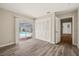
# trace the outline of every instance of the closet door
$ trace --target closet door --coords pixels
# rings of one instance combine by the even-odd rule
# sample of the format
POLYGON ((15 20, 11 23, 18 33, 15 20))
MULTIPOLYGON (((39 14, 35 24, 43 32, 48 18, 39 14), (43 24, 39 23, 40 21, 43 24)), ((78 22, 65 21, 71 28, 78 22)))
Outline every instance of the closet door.
POLYGON ((42 40, 46 41, 51 42, 51 17, 49 16, 44 18, 38 19, 35 21, 35 32, 36 38, 42 40))

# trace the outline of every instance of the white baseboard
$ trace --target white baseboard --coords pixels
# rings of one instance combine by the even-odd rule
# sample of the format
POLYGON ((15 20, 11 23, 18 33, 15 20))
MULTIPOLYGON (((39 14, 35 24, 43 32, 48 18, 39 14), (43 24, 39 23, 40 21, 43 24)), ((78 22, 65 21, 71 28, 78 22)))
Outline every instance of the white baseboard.
POLYGON ((38 39, 39 40, 45 41, 50 43, 53 44, 57 44, 55 42, 51 42, 46 40, 38 39))
POLYGON ((49 43, 56 44, 55 42, 51 42, 49 43))
POLYGON ((16 43, 14 42, 10 42, 12 43, 8 43, 0 46, 0 48, 3 47, 8 46, 16 43))

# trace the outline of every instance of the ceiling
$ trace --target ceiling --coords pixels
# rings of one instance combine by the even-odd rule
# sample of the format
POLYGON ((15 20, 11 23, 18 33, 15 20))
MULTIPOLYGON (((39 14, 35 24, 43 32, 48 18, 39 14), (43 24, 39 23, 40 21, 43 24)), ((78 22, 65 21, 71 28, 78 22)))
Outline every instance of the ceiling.
POLYGON ((43 16, 47 14, 47 12, 52 12, 61 11, 65 10, 72 9, 79 7, 79 4, 77 3, 0 3, 0 8, 2 8, 15 12, 25 15, 27 15, 33 17, 39 17, 43 16))

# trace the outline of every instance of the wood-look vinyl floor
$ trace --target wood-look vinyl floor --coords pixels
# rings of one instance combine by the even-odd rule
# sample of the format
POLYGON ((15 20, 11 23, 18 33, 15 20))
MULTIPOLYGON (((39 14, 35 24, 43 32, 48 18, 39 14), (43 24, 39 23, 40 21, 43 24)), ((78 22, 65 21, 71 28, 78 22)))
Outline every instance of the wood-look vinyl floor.
POLYGON ((62 44, 54 45, 44 41, 40 40, 38 40, 34 39, 36 40, 30 39, 23 42, 20 42, 19 45, 13 45, 8 47, 2 48, 0 50, 0 56, 79 56, 79 49, 75 46, 66 44, 62 44))

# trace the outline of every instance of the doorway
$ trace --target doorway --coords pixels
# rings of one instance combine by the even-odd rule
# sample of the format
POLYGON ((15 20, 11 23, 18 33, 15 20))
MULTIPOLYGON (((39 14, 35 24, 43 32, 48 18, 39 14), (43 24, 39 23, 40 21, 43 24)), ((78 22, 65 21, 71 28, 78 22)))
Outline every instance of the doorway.
POLYGON ((19 25, 19 39, 20 41, 24 41, 32 38, 32 24, 28 22, 20 22, 19 25))
POLYGON ((60 23, 61 27, 61 38, 60 43, 71 44, 72 44, 72 18, 63 18, 65 19, 61 19, 60 21, 61 25, 60 23))
POLYGON ((21 18, 17 17, 16 19, 15 17, 15 36, 16 44, 18 44, 26 42, 30 39, 33 39, 33 33, 34 35, 33 30, 33 21, 25 18, 21 18))

